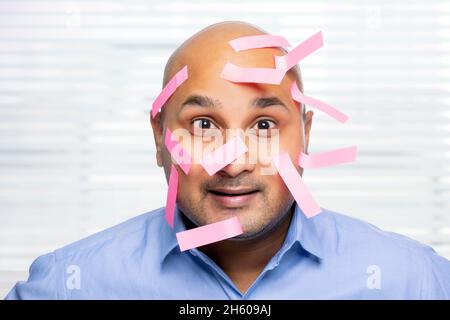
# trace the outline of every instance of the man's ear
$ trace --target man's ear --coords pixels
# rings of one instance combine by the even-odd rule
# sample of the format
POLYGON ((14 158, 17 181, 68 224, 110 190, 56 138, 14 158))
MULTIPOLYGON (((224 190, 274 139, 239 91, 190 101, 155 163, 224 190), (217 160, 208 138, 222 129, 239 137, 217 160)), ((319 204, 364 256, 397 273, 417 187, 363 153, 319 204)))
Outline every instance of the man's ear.
POLYGON ((311 128, 312 124, 313 116, 313 111, 309 111, 305 114, 304 119, 304 124, 305 132, 304 130, 305 136, 305 140, 304 153, 306 154, 308 153, 309 141, 311 128))
POLYGON ((164 146, 163 125, 161 117, 161 112, 157 112, 159 113, 153 118, 151 112, 150 113, 150 120, 153 132, 154 139, 155 143, 156 153, 156 158, 157 164, 160 168, 161 167, 163 166, 162 155, 162 149, 164 146))

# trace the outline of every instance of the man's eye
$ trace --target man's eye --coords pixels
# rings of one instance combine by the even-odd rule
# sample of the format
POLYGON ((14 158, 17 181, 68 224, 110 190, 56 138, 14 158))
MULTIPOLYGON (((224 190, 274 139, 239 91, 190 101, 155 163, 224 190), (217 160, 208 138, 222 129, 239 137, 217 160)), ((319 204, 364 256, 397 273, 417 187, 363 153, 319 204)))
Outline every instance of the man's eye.
POLYGON ((273 121, 269 120, 260 120, 256 123, 255 128, 255 129, 260 130, 265 130, 274 129, 276 125, 273 121))
POLYGON ((197 119, 193 121, 194 130, 195 129, 204 129, 202 130, 211 129, 217 129, 217 127, 213 124, 211 120, 207 119, 197 119))

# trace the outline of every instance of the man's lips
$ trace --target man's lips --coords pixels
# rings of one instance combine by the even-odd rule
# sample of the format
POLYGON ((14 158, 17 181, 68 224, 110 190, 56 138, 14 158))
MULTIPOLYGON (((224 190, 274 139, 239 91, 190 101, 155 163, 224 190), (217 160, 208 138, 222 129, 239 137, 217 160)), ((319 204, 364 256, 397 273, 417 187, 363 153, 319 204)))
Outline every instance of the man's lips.
POLYGON ((241 207, 248 204, 258 193, 260 190, 252 188, 214 188, 209 191, 214 201, 218 202, 221 206, 231 208, 241 207))
POLYGON ((217 187, 219 188, 210 189, 209 192, 211 192, 215 194, 224 195, 228 195, 232 196, 241 195, 247 194, 259 191, 258 189, 250 188, 229 188, 217 187))

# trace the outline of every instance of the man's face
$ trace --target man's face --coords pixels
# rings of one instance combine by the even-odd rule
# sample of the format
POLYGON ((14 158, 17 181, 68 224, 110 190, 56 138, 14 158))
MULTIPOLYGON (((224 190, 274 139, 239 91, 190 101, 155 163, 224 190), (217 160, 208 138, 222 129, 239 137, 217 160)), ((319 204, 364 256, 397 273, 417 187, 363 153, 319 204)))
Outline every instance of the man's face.
POLYGON ((194 159, 189 174, 185 175, 178 167, 179 183, 177 202, 180 209, 191 221, 198 225, 210 224, 235 216, 239 216, 244 232, 240 237, 246 239, 261 236, 277 225, 292 206, 294 200, 281 178, 269 162, 271 157, 285 151, 289 152, 292 160, 296 165, 299 153, 305 150, 308 142, 312 113, 303 118, 299 105, 294 102, 290 95, 290 86, 295 79, 291 73, 287 74, 280 85, 252 84, 233 83, 221 78, 220 73, 226 61, 245 67, 273 67, 273 54, 282 54, 277 49, 264 49, 238 56, 227 54, 202 60, 185 58, 189 69, 189 77, 177 90, 165 107, 162 126, 158 129, 156 122, 152 121, 157 143, 157 152, 158 163, 164 165, 166 176, 170 171, 171 157, 164 145, 165 128, 169 128, 172 132, 181 131, 187 132, 180 141, 194 159), (217 137, 225 137, 220 143, 225 142, 230 129, 242 138, 249 148, 248 152, 210 177, 198 161, 200 157, 217 148, 217 137))

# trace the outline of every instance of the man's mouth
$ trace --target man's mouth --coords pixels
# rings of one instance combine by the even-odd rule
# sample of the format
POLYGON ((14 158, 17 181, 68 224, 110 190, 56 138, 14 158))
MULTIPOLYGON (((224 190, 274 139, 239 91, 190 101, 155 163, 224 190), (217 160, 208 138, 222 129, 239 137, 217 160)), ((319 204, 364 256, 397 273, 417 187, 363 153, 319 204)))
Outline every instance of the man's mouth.
POLYGON ((209 190, 209 194, 210 193, 214 201, 224 207, 233 208, 241 207, 248 204, 258 193, 261 190, 252 188, 240 188, 216 188, 209 190))

